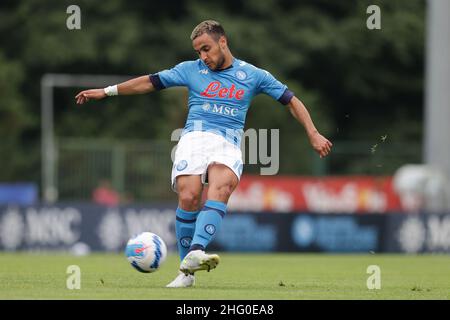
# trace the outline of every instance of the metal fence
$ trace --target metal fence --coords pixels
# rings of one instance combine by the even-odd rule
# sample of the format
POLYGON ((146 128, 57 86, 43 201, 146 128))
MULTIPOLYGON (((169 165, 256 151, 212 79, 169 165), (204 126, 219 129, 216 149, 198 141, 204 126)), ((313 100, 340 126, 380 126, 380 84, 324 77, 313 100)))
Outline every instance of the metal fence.
POLYGON ((172 165, 171 156, 172 144, 167 142, 153 141, 129 141, 97 139, 69 139, 65 138, 58 141, 58 187, 60 200, 82 200, 91 199, 93 191, 101 181, 107 180, 123 197, 124 201, 171 201, 176 199, 170 188, 170 174, 172 165))
MULTIPOLYGON (((87 200, 92 198, 92 193, 102 180, 109 180, 113 187, 123 195, 124 199, 130 202, 167 201, 176 201, 176 194, 170 189, 170 178, 172 165, 171 152, 177 142, 161 141, 122 140, 59 138, 58 142, 57 181, 59 200, 87 200)), ((336 175, 393 175, 398 168, 405 163, 421 163, 421 144, 410 144, 398 145, 388 144, 375 147, 368 143, 359 141, 343 142, 334 142, 333 152, 328 158, 320 159, 311 149, 310 156, 301 161, 311 161, 310 172, 279 172, 283 175, 311 175, 315 176, 336 175)), ((255 168, 247 164, 243 171, 248 174, 261 174, 255 168)))
POLYGON ((398 168, 405 164, 416 163, 422 163, 422 147, 421 143, 413 142, 397 143, 385 143, 381 142, 377 143, 362 141, 336 141, 333 146, 332 154, 321 161, 312 162, 314 170, 317 175, 369 175, 373 176, 382 175, 393 175, 398 168))

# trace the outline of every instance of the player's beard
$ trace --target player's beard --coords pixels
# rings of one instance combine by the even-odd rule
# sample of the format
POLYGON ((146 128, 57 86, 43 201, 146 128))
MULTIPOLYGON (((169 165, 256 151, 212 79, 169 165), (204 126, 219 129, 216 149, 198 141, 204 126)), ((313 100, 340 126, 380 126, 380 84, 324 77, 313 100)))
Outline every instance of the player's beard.
POLYGON ((220 55, 217 61, 216 66, 214 69, 215 70, 220 70, 222 69, 225 62, 225 56, 221 50, 220 55))

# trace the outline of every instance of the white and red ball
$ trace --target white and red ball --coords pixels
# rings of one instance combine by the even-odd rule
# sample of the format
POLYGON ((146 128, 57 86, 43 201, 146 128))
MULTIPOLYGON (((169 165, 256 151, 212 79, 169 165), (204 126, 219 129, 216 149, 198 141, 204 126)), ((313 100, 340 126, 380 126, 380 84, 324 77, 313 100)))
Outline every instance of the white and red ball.
POLYGON ((125 254, 128 260, 133 267, 140 272, 149 273, 157 271, 164 262, 167 256, 167 247, 163 240, 156 234, 149 232, 143 232, 135 237, 131 238, 126 245, 125 254))

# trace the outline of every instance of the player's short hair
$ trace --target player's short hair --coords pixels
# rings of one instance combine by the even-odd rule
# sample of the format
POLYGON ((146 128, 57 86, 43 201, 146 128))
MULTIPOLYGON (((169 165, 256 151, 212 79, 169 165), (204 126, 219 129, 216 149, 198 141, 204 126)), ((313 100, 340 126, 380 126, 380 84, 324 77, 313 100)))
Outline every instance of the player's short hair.
POLYGON ((222 36, 226 36, 225 33, 224 29, 220 23, 216 21, 212 20, 205 20, 196 26, 192 32, 190 38, 192 41, 198 37, 206 33, 211 36, 217 41, 222 36))

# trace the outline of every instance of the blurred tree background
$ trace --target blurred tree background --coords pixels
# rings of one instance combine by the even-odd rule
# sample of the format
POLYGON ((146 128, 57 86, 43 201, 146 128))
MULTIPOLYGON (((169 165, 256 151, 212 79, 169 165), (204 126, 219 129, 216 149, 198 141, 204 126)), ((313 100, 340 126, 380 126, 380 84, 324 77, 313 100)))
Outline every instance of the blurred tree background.
MULTIPOLYGON (((40 80, 45 73, 143 75, 170 68, 180 61, 197 59, 189 37, 193 28, 206 18, 220 21, 227 32, 232 53, 237 57, 267 70, 290 87, 309 109, 318 129, 334 142, 336 154, 328 159, 327 174, 392 174, 400 162, 421 162, 424 65, 425 0, 370 1, 294 0, 201 1, 197 0, 173 1, 138 1, 110 0, 106 2, 92 1, 29 0, 25 1, 3 0, 0 4, 0 157, 2 165, 0 181, 33 181, 39 184, 41 179, 40 130, 40 80), (81 7, 81 30, 67 30, 67 7, 73 3, 81 7), (381 7, 381 30, 368 30, 366 9, 371 3, 381 7), (376 149, 380 155, 385 150, 384 163, 374 159, 376 149), (352 153, 338 153, 353 142, 352 153), (401 156, 403 150, 409 150, 405 156, 401 156)), ((185 89, 170 89, 144 96, 122 97, 76 106, 74 96, 81 88, 55 89, 55 132, 60 137, 161 140, 169 143, 171 131, 183 127, 187 112, 187 93, 185 89)), ((280 128, 280 174, 313 174, 316 163, 302 128, 282 105, 266 96, 257 96, 248 112, 246 128, 280 128)), ((248 165, 245 172, 257 172, 256 166, 248 165)))

